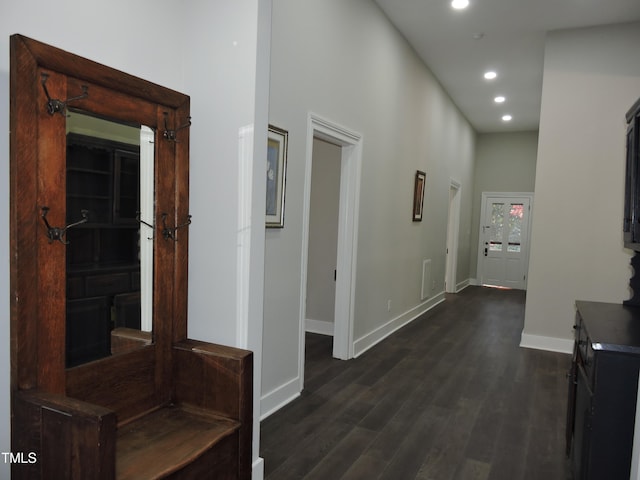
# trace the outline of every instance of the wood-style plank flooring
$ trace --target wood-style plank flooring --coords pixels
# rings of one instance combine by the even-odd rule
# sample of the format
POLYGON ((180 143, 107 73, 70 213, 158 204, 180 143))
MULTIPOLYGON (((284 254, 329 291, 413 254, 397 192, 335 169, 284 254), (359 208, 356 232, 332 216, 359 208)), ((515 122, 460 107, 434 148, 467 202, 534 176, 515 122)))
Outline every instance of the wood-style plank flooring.
POLYGON ((525 292, 469 286, 459 294, 449 295, 444 302, 356 359, 345 362, 331 358, 332 338, 307 333, 305 387, 301 397, 269 417, 261 425, 261 454, 265 462, 266 480, 310 479, 327 480, 349 479, 430 480, 565 480, 571 478, 565 452, 564 433, 569 355, 522 348, 518 346, 523 326, 525 292))

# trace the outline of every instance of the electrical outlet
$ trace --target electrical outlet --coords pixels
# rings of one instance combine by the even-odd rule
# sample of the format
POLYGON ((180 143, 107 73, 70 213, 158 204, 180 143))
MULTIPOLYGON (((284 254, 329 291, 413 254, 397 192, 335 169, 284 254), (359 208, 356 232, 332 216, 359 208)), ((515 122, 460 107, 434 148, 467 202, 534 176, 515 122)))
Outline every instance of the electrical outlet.
POLYGON ((390 299, 389 299, 387 303, 387 309, 389 313, 391 311, 392 303, 390 299))

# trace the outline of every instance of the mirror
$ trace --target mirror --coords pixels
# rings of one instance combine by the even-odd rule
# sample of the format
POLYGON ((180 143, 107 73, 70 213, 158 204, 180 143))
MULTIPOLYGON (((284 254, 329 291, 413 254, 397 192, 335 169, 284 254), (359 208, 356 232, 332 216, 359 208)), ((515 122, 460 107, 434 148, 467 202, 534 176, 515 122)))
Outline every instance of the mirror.
POLYGON ((114 381, 122 386, 122 372, 127 370, 127 378, 136 379, 125 401, 128 416, 151 410, 154 399, 161 398, 168 386, 157 380, 171 370, 173 344, 187 337, 187 304, 189 225, 189 145, 190 101, 189 96, 20 35, 11 36, 10 182, 11 220, 11 342, 12 386, 19 390, 36 389, 101 404, 111 395, 114 381), (83 130, 82 126, 71 127, 68 113, 90 117, 84 121, 106 120, 116 126, 136 126, 140 146, 150 145, 154 147, 132 152, 127 139, 107 138, 118 143, 119 171, 103 175, 109 179, 103 186, 91 186, 86 177, 100 170, 80 163, 75 173, 67 172, 67 164, 74 165, 66 145, 83 145, 81 138, 94 143, 105 140, 83 130), (66 338, 97 317, 102 314, 102 333, 97 337, 102 344, 100 353, 75 352, 67 359, 68 342, 76 350, 84 349, 84 342, 66 338), (119 262, 131 285, 139 281, 139 291, 134 288, 113 292, 101 273, 78 278, 81 270, 91 263, 114 270, 119 262), (85 316, 78 314, 77 325, 67 330, 67 313, 76 314, 76 306, 66 303, 105 296, 124 294, 117 305, 109 300, 85 316), (131 334, 114 342, 115 321, 131 326, 128 313, 111 316, 117 308, 127 312, 132 303, 136 327, 138 315, 141 329, 125 327, 131 334), (70 196, 80 193, 97 196, 113 196, 101 206, 96 197, 86 206, 70 196), (115 195, 115 184, 132 184, 135 195, 115 195), (115 243, 119 246, 105 257, 95 244, 115 243), (127 343, 135 346, 115 355, 114 343, 127 343), (98 226, 109 225, 102 233, 91 229, 98 226), (135 219, 139 200, 140 222, 135 219))
POLYGON ((153 269, 154 215, 154 131, 148 127, 129 124, 96 116, 84 111, 68 109, 66 120, 66 226, 87 219, 66 231, 66 366, 71 367, 150 344, 152 340, 153 269))

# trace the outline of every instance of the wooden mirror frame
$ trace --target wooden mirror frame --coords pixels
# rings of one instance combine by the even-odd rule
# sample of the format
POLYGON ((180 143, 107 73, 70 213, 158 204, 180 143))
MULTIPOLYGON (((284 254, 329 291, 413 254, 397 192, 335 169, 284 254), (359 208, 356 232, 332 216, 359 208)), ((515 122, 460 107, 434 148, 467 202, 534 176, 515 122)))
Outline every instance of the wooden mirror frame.
POLYGON ((162 137, 166 125, 175 129, 189 120, 190 98, 185 95, 20 35, 12 35, 11 40, 10 158, 11 340, 11 391, 35 389, 56 394, 63 394, 125 413, 119 421, 142 414, 167 396, 172 386, 163 384, 171 367, 172 344, 187 338, 187 291, 188 227, 177 231, 177 241, 163 238, 161 214, 166 213, 168 226, 183 224, 188 217, 189 128, 180 129, 176 142, 162 137), (66 150, 65 119, 62 113, 47 113, 47 97, 40 81, 43 71, 49 74, 46 85, 50 97, 63 100, 78 96, 84 86, 88 86, 88 97, 72 101, 69 106, 109 118, 151 127, 155 130, 155 220, 153 300, 153 343, 135 351, 112 356, 70 369, 65 368, 65 345, 66 279, 65 246, 58 242, 50 243, 41 216, 41 206, 51 207, 48 218, 51 225, 64 225, 66 218, 66 179, 65 172, 66 150), (120 398, 111 391, 113 382, 104 381, 117 375, 126 364, 127 375, 117 380, 119 387, 128 392, 140 392, 138 397, 120 398))

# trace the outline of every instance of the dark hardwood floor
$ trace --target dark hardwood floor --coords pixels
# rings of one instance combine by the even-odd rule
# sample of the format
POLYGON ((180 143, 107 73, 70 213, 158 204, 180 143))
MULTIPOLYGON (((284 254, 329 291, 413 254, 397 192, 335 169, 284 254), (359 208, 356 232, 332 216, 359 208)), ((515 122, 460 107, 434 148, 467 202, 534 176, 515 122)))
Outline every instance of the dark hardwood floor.
POLYGON ((342 479, 439 480, 565 480, 571 478, 565 452, 564 438, 567 386, 566 374, 570 364, 570 355, 520 348, 518 344, 523 326, 525 292, 469 287, 457 295, 447 295, 447 300, 356 359, 345 362, 331 358, 332 338, 307 334, 305 388, 301 397, 263 421, 261 427, 261 455, 265 461, 266 480, 307 479, 332 480, 342 479))

